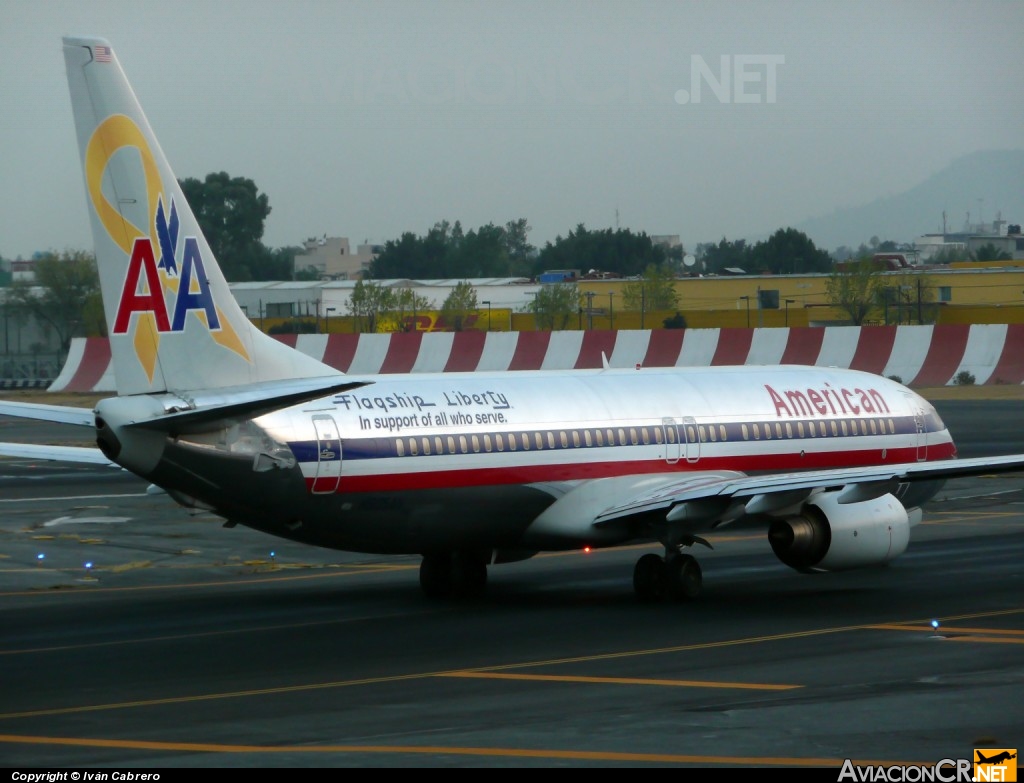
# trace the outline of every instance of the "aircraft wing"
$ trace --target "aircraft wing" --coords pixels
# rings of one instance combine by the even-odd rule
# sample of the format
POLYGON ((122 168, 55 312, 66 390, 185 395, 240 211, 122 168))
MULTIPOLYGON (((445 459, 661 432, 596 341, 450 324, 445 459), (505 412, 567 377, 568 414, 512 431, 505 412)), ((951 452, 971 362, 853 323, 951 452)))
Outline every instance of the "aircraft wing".
POLYGON ((700 472, 682 475, 666 482, 654 482, 645 490, 606 508, 595 516, 592 524, 599 528, 653 512, 664 512, 666 521, 697 530, 728 523, 750 514, 768 514, 800 504, 813 494, 823 491, 836 491, 839 504, 863 502, 889 493, 895 494, 901 485, 922 481, 1024 471, 1024 454, 1001 457, 991 457, 784 473, 755 475, 727 472, 700 472))
POLYGON ((0 442, 0 456, 24 458, 36 460, 107 465, 114 467, 119 467, 102 454, 98 448, 0 442))

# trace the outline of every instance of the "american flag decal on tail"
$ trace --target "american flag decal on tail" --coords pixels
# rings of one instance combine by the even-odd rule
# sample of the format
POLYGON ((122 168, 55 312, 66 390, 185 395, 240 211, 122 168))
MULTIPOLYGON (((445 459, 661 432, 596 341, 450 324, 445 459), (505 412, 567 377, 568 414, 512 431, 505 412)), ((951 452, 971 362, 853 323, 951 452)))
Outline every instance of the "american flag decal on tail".
POLYGON ((94 48, 94 55, 96 62, 103 62, 107 63, 111 62, 112 56, 110 47, 101 45, 96 45, 94 48))

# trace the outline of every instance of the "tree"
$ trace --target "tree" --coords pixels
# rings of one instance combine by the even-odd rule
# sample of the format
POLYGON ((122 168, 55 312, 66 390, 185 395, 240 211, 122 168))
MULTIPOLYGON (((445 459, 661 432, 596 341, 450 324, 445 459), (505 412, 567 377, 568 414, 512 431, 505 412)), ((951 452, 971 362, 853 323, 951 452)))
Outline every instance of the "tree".
POLYGON ((24 315, 31 315, 54 328, 63 352, 68 350, 72 336, 106 335, 106 327, 95 257, 86 251, 66 251, 61 254, 48 253, 36 260, 34 266, 35 282, 17 281, 10 286, 7 300, 11 309, 24 315))
POLYGON ((526 311, 533 313, 537 327, 544 330, 561 330, 566 328, 571 317, 578 312, 582 305, 576 286, 568 283, 556 283, 542 286, 538 291, 533 301, 526 306, 526 311))
POLYGON ((755 270, 776 274, 794 274, 827 272, 832 269, 832 261, 827 251, 818 249, 806 234, 793 228, 777 229, 766 241, 756 243, 750 252, 751 267, 755 270))
POLYGON ((885 307, 884 318, 886 324, 894 321, 898 323, 934 323, 938 315, 934 282, 928 275, 913 271, 891 273, 881 276, 880 282, 882 286, 879 296, 885 307))
POLYGON ((411 288, 401 288, 394 291, 393 309, 398 315, 398 328, 402 331, 412 331, 416 329, 414 321, 411 320, 417 312, 423 312, 433 308, 433 302, 426 297, 417 293, 411 288), (413 314, 407 317, 406 313, 413 314))
POLYGON ((291 279, 291 269, 281 278, 266 277, 276 268, 268 251, 262 244, 264 223, 271 210, 268 197, 260 193, 252 180, 240 177, 231 178, 227 172, 209 173, 203 182, 192 178, 179 181, 183 192, 213 252, 218 260, 227 280, 232 281, 245 281, 257 279, 291 279))
POLYGON ((646 234, 636 234, 624 229, 614 231, 610 229, 590 231, 581 223, 565 237, 558 236, 554 243, 548 242, 533 264, 534 275, 550 269, 579 269, 584 272, 591 269, 616 272, 625 276, 639 276, 651 264, 660 265, 666 261, 667 255, 664 247, 653 243, 652 239, 646 234))
POLYGON ((687 325, 685 317, 677 310, 674 316, 663 319, 663 327, 666 329, 685 329, 687 325))
POLYGON ((864 258, 858 261, 836 266, 826 283, 826 295, 830 305, 839 309, 847 314, 854 325, 861 325, 869 313, 882 299, 882 290, 884 286, 878 265, 869 258, 864 258))
POLYGON ((461 331, 468 315, 475 314, 478 309, 477 295, 475 290, 468 281, 461 281, 453 288, 441 306, 441 316, 457 332, 461 331))
POLYGON ((355 285, 348 303, 348 309, 355 319, 357 332, 376 333, 381 315, 386 312, 394 309, 395 296, 392 290, 373 282, 366 282, 359 280, 355 285))
POLYGON ((674 284, 674 278, 668 263, 658 265, 649 265, 640 280, 625 285, 623 289, 623 296, 624 308, 628 310, 640 310, 644 312, 659 310, 672 310, 678 307, 679 296, 674 284))
POLYGON ((525 217, 506 223, 504 233, 505 250, 508 258, 510 276, 529 276, 530 268, 535 251, 535 247, 529 243, 527 237, 531 227, 525 217))
POLYGON ((750 261, 750 249, 743 239, 730 241, 723 237, 717 245, 711 244, 702 244, 698 246, 698 253, 704 269, 707 273, 720 274, 729 268, 739 268, 745 271, 750 261))
POLYGON ((997 248, 993 243, 989 242, 979 247, 971 256, 972 260, 977 261, 994 261, 1011 260, 1012 256, 1008 253, 997 248))

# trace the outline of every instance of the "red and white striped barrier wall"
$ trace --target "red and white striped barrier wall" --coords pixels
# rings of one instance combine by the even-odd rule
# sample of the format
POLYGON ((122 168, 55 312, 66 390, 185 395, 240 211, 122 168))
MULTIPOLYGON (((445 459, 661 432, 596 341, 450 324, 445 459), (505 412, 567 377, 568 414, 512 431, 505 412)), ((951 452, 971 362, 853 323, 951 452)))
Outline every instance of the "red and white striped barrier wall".
MULTIPOLYGON (((977 384, 1024 384, 1024 324, 970 325, 696 329, 666 330, 525 332, 449 332, 343 335, 285 335, 277 338, 347 374, 360 375, 417 372, 494 371, 600 368, 603 354, 613 367, 797 364, 854 368, 886 376, 898 376, 905 384, 918 387, 951 385, 962 370, 972 373, 977 384)), ((50 391, 104 392, 115 390, 109 346, 105 338, 75 339, 66 364, 50 391)))

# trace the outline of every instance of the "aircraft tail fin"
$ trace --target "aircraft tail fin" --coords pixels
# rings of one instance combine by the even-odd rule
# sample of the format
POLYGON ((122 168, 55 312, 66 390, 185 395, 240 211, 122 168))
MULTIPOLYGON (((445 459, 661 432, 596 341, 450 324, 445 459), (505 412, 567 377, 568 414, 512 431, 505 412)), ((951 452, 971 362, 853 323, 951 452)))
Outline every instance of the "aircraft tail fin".
POLYGON ((338 371, 260 332, 238 306, 110 44, 105 39, 65 37, 63 43, 69 88, 83 169, 95 249, 118 395, 225 388, 277 380, 338 375, 338 371))

